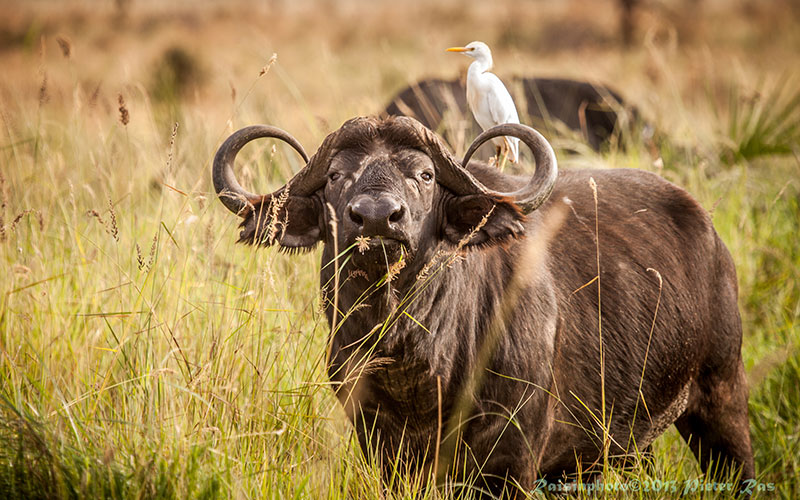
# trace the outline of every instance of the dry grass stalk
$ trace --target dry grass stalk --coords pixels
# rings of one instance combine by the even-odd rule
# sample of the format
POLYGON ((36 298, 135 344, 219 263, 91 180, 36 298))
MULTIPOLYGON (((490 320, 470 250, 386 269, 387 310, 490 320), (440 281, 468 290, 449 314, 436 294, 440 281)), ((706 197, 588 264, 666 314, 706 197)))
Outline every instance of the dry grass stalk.
POLYGON ((6 237, 6 231, 5 222, 4 218, 7 201, 5 189, 5 178, 0 171, 0 241, 5 241, 6 237))
POLYGON ((148 270, 151 268, 155 260, 156 253, 158 240, 158 231, 154 235, 148 257, 147 266, 148 270))
POLYGON ((39 105, 41 106, 45 104, 49 101, 48 84, 48 80, 47 73, 43 72, 42 82, 40 86, 39 93, 39 105))
MULTIPOLYGON (((327 287, 321 287, 319 291, 319 300, 317 306, 317 314, 322 317, 324 317, 326 313, 326 310, 328 302, 328 298, 327 287)), ((347 277, 350 278, 350 276, 347 277)))
POLYGON ((16 230, 16 226, 21 220, 21 219, 27 215, 33 215, 36 217, 40 230, 44 230, 43 216, 38 210, 34 209, 27 209, 22 212, 15 217, 11 223, 10 228, 12 232, 16 230))
POLYGON ((595 211, 595 232, 597 283, 597 293, 598 305, 597 309, 598 323, 598 332, 600 351, 600 377, 603 438, 603 464, 604 470, 607 470, 609 459, 609 447, 611 443, 607 421, 610 417, 607 414, 605 382, 605 353, 603 341, 602 318, 601 283, 600 253, 599 232, 599 216, 598 187, 596 182, 592 176, 589 180, 589 185, 592 191, 595 211))
POLYGON ((330 215, 330 223, 334 248, 334 288, 333 311, 331 329, 331 334, 329 337, 326 356, 326 364, 330 364, 333 344, 333 339, 337 331, 339 311, 338 305, 339 295, 339 273, 340 271, 338 241, 338 221, 335 210, 331 204, 327 202, 327 208, 330 215))
POLYGON ((167 164, 167 171, 169 172, 172 166, 174 146, 177 133, 179 127, 179 123, 175 121, 171 135, 169 146, 167 164))
POLYGON ((145 262, 142 255, 141 250, 141 249, 138 243, 136 243, 135 246, 136 255, 138 268, 141 271, 145 266, 145 262))
POLYGON ((235 87, 231 81, 230 80, 228 81, 231 93, 230 92, 232 102, 235 104, 237 95, 237 92, 235 87))
POLYGON ((399 260, 398 262, 391 264, 388 270, 387 277, 387 282, 391 282, 395 280, 399 274, 402 269, 406 266, 406 260, 399 260))
POLYGON ((449 255, 449 252, 438 250, 431 259, 423 268, 417 276, 416 280, 419 282, 423 282, 427 280, 432 269, 444 256, 449 255))
POLYGON ((261 68, 261 69, 258 76, 259 78, 267 74, 277 59, 277 53, 273 53, 272 55, 265 66, 261 68))
POLYGON ((110 219, 107 221, 103 218, 97 210, 91 209, 86 212, 87 215, 94 218, 102 225, 106 232, 112 236, 117 241, 119 241, 118 231, 115 212, 111 200, 108 199, 110 210, 110 219))
POLYGON ((58 44, 64 58, 69 59, 71 58, 72 51, 72 47, 71 43, 67 37, 61 36, 57 36, 56 41, 58 44))
MULTIPOLYGON (((391 364, 395 361, 393 358, 384 356, 372 357, 374 358, 365 357, 360 360, 356 361, 356 366, 353 366, 347 373, 344 382, 346 384, 353 384, 358 383, 359 379, 367 375, 375 373, 380 369, 391 364)), ((381 325, 377 325, 372 330, 373 334, 381 325)))
MULTIPOLYGON (((645 372, 648 360, 650 347, 661 300, 663 289, 663 281, 661 273, 657 270, 653 268, 647 268, 646 271, 654 273, 658 281, 658 295, 649 333, 648 340, 641 372, 638 390, 638 398, 633 413, 633 419, 634 423, 638 413, 638 408, 640 401, 644 403, 648 418, 652 423, 652 418, 644 400, 644 396, 642 390, 645 372)), ((631 442, 634 438, 633 433, 630 434, 628 446, 625 449, 629 449, 631 442)))
MULTIPOLYGON (((130 117, 128 109, 127 109, 123 95, 120 92, 118 95, 118 100, 120 117, 119 120, 122 125, 125 126, 129 123, 130 117)), ((90 105, 92 105, 91 103, 96 102, 98 94, 99 94, 100 86, 99 83, 90 99, 90 105)))
POLYGON ((491 209, 486 213, 478 224, 466 235, 459 241, 455 249, 451 251, 440 251, 436 253, 430 261, 425 265, 416 278, 418 282, 423 282, 427 280, 431 270, 434 266, 439 265, 439 269, 452 266, 456 262, 465 258, 463 250, 467 243, 485 226, 495 209, 495 204, 491 209))
POLYGON ((349 270, 348 275, 348 279, 360 277, 364 279, 369 279, 369 278, 368 274, 364 271, 360 269, 356 269, 354 270, 349 270))
MULTIPOLYGON (((289 198, 289 188, 283 190, 280 195, 271 199, 270 202, 267 213, 268 214, 269 222, 262 241, 273 242, 278 235, 278 227, 280 211, 282 210, 289 198)), ((283 233, 288 225, 288 212, 287 210, 282 226, 281 238, 283 233)))
POLYGON ((455 255, 484 227, 493 213, 495 209, 496 205, 493 205, 491 209, 484 215, 479 224, 475 226, 472 230, 459 241, 455 252, 452 253, 455 255))
POLYGON ((95 218, 99 223, 105 227, 106 227, 106 223, 103 219, 101 215, 95 210, 91 209, 87 211, 87 215, 88 215, 95 218))
POLYGON ((119 242, 118 230, 116 214, 112 200, 108 198, 109 211, 110 215, 110 223, 109 230, 110 228, 110 233, 115 240, 119 242))

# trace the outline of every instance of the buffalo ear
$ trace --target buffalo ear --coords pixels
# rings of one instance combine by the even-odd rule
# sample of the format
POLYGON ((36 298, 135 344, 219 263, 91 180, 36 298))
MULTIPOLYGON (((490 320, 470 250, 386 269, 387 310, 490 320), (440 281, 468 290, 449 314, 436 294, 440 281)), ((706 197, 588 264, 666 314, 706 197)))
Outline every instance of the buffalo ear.
POLYGON ((241 224, 242 229, 239 242, 269 246, 278 243, 283 250, 310 250, 322 239, 321 204, 315 197, 300 197, 290 196, 285 198, 269 196, 254 206, 253 210, 248 213, 241 224))
POLYGON ((446 203, 445 210, 444 237, 450 242, 456 245, 467 239, 463 246, 486 245, 493 245, 522 235, 524 231, 523 221, 525 217, 510 199, 498 199, 482 194, 473 195, 455 196, 446 203))

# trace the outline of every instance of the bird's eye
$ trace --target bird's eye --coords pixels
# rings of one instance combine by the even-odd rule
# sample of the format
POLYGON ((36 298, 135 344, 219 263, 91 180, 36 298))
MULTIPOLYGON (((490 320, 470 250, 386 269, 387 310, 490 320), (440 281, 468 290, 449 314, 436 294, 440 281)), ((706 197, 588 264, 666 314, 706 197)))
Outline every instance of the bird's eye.
POLYGON ((424 171, 419 174, 420 177, 424 182, 428 183, 432 181, 433 177, 432 173, 428 172, 429 171, 424 171))
POLYGON ((335 182, 337 180, 341 177, 341 174, 337 172, 334 172, 329 174, 329 179, 331 182, 335 182))

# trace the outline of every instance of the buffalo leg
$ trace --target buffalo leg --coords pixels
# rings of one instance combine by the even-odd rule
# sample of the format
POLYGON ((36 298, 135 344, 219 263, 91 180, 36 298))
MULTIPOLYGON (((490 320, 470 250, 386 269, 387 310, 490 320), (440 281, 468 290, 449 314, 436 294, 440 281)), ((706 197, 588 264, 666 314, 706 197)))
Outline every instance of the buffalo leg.
POLYGON ((740 482, 755 478, 753 458, 751 446, 747 403, 748 393, 746 378, 741 360, 737 360, 730 376, 722 377, 712 375, 698 379, 694 388, 693 400, 686 412, 675 423, 683 439, 687 441, 705 473, 714 474, 718 469, 709 470, 713 463, 732 468, 735 471, 741 470, 740 482))

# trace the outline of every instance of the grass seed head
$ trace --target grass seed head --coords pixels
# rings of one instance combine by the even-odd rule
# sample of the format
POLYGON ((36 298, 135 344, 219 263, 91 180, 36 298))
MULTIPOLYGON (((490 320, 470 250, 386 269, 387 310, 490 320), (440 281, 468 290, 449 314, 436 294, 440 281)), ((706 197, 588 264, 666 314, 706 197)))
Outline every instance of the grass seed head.
POLYGON ((112 200, 109 197, 108 199, 110 218, 110 222, 109 231, 113 238, 119 243, 119 234, 116 215, 114 207, 112 200))
MULTIPOLYGON (((119 92, 118 97, 119 110, 120 116, 119 121, 123 126, 127 126, 130 120, 130 116, 123 95, 119 92)), ((99 94, 100 86, 99 83, 90 100, 90 106, 92 102, 96 102, 98 94, 99 94)))
POLYGON ((47 73, 43 71, 42 81, 39 90, 39 105, 41 106, 45 104, 49 101, 48 84, 48 80, 47 73))
POLYGON ((6 234, 5 219, 4 219, 7 200, 5 189, 5 178, 0 171, 0 241, 4 241, 6 238, 6 234))
POLYGON ((179 123, 175 121, 172 131, 170 139, 169 146, 167 164, 167 171, 171 170, 173 159, 173 155, 174 147, 178 129, 179 127, 179 123))
POLYGON ((138 268, 140 271, 145 267, 145 262, 142 254, 141 249, 138 243, 136 243, 135 246, 136 255, 138 268))
POLYGON ((406 260, 401 258, 401 259, 394 263, 390 265, 388 270, 387 277, 387 282, 391 282, 395 280, 399 275, 400 271, 406 267, 406 260))
POLYGON ((72 47, 71 43, 67 37, 61 36, 57 36, 56 39, 63 56, 66 59, 70 59, 72 52, 72 47))
POLYGON ((35 216, 39 226, 40 230, 44 230, 43 216, 38 210, 34 209, 27 209, 17 215, 13 220, 10 226, 11 232, 15 231, 18 224, 26 215, 31 215, 35 216))
POLYGON ((106 224, 102 217, 96 210, 92 209, 91 209, 87 211, 87 215, 95 218, 99 223, 105 227, 106 224))
POLYGON ((370 237, 361 235, 356 237, 357 248, 359 252, 363 254, 363 253, 369 249, 369 245, 370 237))
POLYGON ((158 231, 154 235, 150 250, 148 257, 147 266, 149 270, 155 262, 158 239, 158 231))
POLYGON ((259 78, 267 74, 274 63, 276 62, 277 58, 277 53, 273 53, 272 55, 265 66, 261 68, 261 69, 258 76, 259 78))

